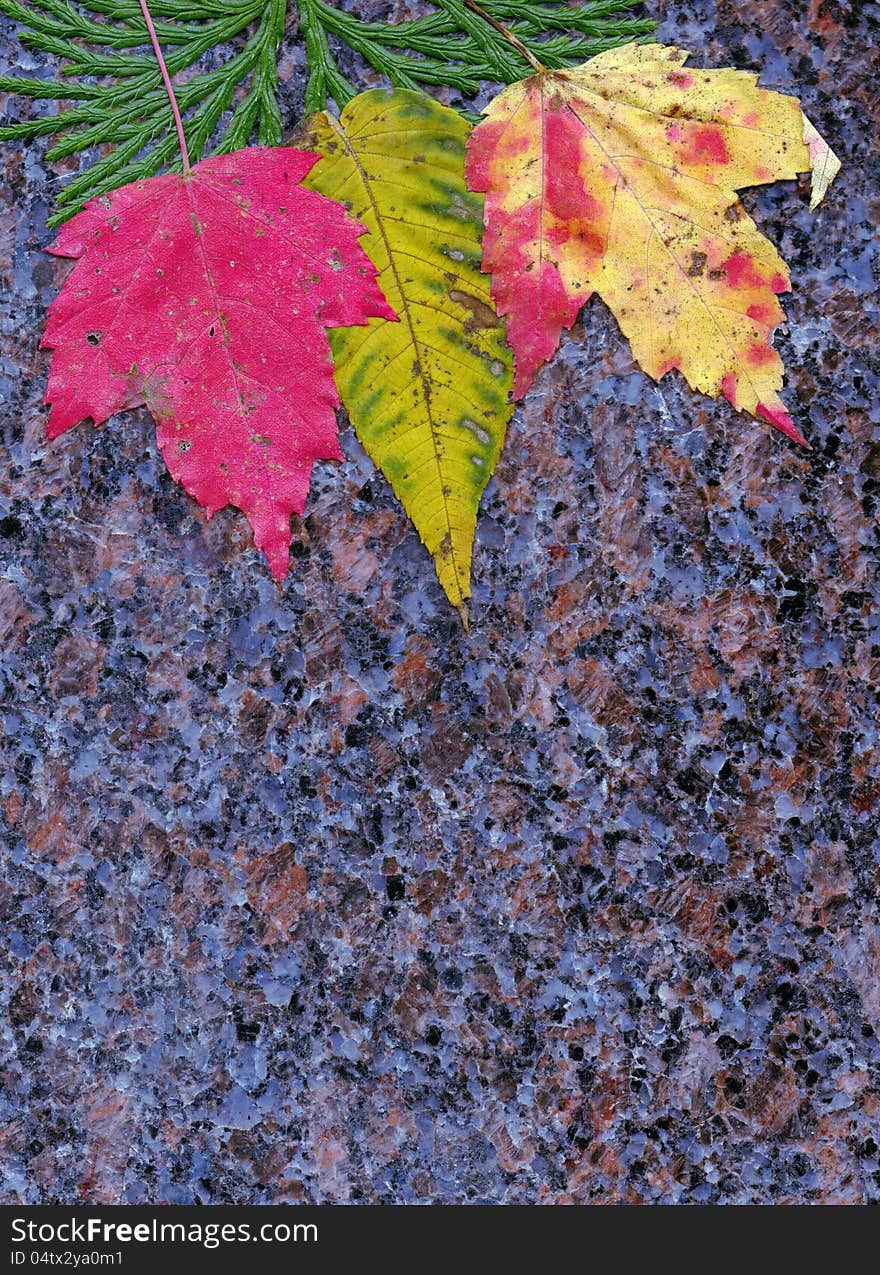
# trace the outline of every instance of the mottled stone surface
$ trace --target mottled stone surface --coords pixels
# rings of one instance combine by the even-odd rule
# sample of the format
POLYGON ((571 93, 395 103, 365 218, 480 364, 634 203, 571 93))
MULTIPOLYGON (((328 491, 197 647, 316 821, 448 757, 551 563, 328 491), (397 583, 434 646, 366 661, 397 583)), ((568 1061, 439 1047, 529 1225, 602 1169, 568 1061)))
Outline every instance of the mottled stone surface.
MULTIPOLYGON (((346 428, 346 464, 318 469, 307 519, 296 523, 293 572, 279 594, 235 511, 211 521, 166 477, 144 412, 45 443, 40 326, 64 267, 41 254, 48 206, 67 166, 45 165, 43 144, 3 150, 0 268, 4 272, 0 510, 3 747, 0 800, 3 817, 0 1153, 4 1201, 223 1201, 854 1202, 880 1200, 880 879, 878 712, 878 357, 871 228, 878 222, 878 5, 850 0, 694 0, 648 7, 662 19, 661 37, 690 47, 709 64, 761 69, 766 85, 797 92, 847 166, 825 205, 811 217, 803 181, 745 196, 793 268, 788 327, 780 336, 791 412, 814 446, 809 454, 668 376, 658 388, 638 372, 605 309, 595 301, 517 414, 479 525, 471 637, 445 604, 416 535, 346 428)), ((295 28, 285 66, 299 76, 295 28)))

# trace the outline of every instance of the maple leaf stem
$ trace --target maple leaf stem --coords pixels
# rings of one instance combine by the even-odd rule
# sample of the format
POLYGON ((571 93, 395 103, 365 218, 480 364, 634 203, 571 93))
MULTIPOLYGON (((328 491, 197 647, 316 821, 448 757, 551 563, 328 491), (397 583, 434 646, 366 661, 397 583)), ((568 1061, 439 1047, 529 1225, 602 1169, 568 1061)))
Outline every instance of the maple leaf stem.
POLYGON ((473 0, 463 0, 463 3, 502 35, 535 70, 539 74, 547 71, 547 67, 506 27, 473 0))
POLYGON ((164 58, 150 11, 145 0, 139 0, 140 5, 169 100, 176 128, 182 159, 183 173, 188 174, 191 169, 183 123, 166 63, 164 58))

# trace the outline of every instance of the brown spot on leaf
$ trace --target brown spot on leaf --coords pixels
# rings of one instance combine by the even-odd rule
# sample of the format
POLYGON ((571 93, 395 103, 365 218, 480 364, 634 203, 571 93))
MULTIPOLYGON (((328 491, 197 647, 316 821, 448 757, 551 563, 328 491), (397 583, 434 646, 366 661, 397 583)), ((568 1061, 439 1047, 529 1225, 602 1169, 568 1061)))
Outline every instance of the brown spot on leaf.
POLYGON ((482 328, 493 328, 499 326, 499 320, 494 310, 481 299, 469 293, 456 289, 451 289, 448 294, 450 299, 457 304, 462 305, 471 312, 471 319, 466 322, 466 330, 470 330, 482 328))

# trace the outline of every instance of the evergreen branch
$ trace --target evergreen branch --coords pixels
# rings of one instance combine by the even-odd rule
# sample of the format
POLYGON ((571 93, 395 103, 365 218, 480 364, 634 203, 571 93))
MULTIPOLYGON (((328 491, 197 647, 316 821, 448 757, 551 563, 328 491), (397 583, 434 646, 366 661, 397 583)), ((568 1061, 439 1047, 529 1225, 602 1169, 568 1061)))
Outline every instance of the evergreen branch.
MULTIPOLYGON (((434 0, 439 12, 402 23, 365 22, 323 0, 299 0, 301 28, 321 31, 323 41, 313 37, 314 53, 307 42, 313 92, 307 95, 306 109, 324 106, 328 95, 342 106, 349 96, 338 97, 329 87, 329 78, 336 67, 327 34, 351 47, 396 87, 414 88, 420 83, 442 83, 467 97, 474 96, 481 83, 510 83, 534 72, 535 67, 462 0, 434 0), (436 79, 436 60, 447 67, 443 79, 436 79), (399 49, 422 55, 417 61, 399 49)), ((622 18, 609 21, 611 15, 631 7, 632 0, 599 0, 571 7, 562 0, 487 0, 482 6, 491 17, 501 21, 534 58, 552 70, 573 65, 612 47, 651 33, 657 24, 647 19, 622 18)))
MULTIPOLYGON (((139 0, 0 0, 0 11, 19 25, 19 40, 29 48, 60 59, 61 80, 0 75, 0 92, 59 103, 58 111, 0 126, 0 141, 57 136, 46 157, 51 161, 84 153, 86 168, 60 191, 52 226, 69 217, 91 198, 129 182, 181 164, 170 105, 139 0)), ((534 72, 536 64, 553 70, 580 63, 604 50, 651 33, 654 22, 622 15, 628 0, 590 0, 582 4, 551 0, 433 0, 434 12, 399 24, 365 21, 325 0, 297 0, 296 7, 309 70, 304 105, 307 112, 324 108, 331 99, 341 108, 358 92, 336 63, 338 46, 346 45, 396 88, 447 86, 467 101, 488 84, 510 83, 534 72)), ((278 51, 285 34, 288 0, 149 0, 153 22, 180 109, 186 148, 194 164, 207 153, 224 153, 244 147, 255 138, 263 145, 279 145, 283 131, 278 99, 278 51)))
MULTIPOLYGON (((7 76, 0 78, 0 90, 40 99, 77 102, 57 113, 0 127, 0 142, 56 134, 60 139, 46 157, 53 160, 109 144, 114 147, 62 190, 57 200, 59 211, 49 221, 54 226, 80 208, 85 201, 131 180, 180 166, 169 99, 163 87, 139 0, 90 0, 80 7, 64 0, 0 0, 0 11, 25 26, 19 37, 25 45, 63 58, 61 70, 70 82, 55 82, 7 76), (84 8, 108 21, 98 21, 83 14, 84 8), (163 144, 170 129, 174 146, 163 144)), ((220 67, 195 73, 175 91, 184 117, 185 143, 194 163, 204 155, 218 127, 221 133, 212 150, 232 150, 248 143, 255 129, 262 144, 280 144, 281 124, 277 96, 277 51, 284 33, 287 0, 206 0, 193 4, 172 0, 156 0, 150 5, 171 76, 192 71, 203 56, 242 37, 245 45, 220 67), (224 130, 221 118, 231 110, 237 91, 242 91, 244 111, 234 110, 224 130)))
POLYGON ((512 56, 514 52, 497 30, 486 23, 481 16, 470 9, 460 0, 437 0, 438 4, 456 21, 461 29, 478 43, 483 42, 487 62, 495 74, 495 78, 502 83, 510 83, 521 77, 517 65, 512 56))

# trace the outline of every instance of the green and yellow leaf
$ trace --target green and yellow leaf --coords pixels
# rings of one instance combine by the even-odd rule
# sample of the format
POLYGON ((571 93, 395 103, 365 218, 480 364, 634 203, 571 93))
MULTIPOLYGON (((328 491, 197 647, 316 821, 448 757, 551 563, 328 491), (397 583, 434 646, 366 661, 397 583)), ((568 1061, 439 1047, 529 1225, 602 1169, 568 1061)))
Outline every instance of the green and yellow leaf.
POLYGON ((480 497, 498 461, 511 411, 512 357, 490 296, 488 279, 480 272, 483 200, 465 187, 465 147, 470 128, 457 113, 414 91, 377 89, 356 96, 337 119, 323 112, 310 116, 297 133, 296 143, 323 156, 305 181, 312 188, 343 203, 369 230, 360 242, 378 269, 379 284, 400 322, 372 321, 366 326, 330 332, 339 393, 363 446, 388 479, 433 557, 440 584, 466 620, 473 541, 480 497))

